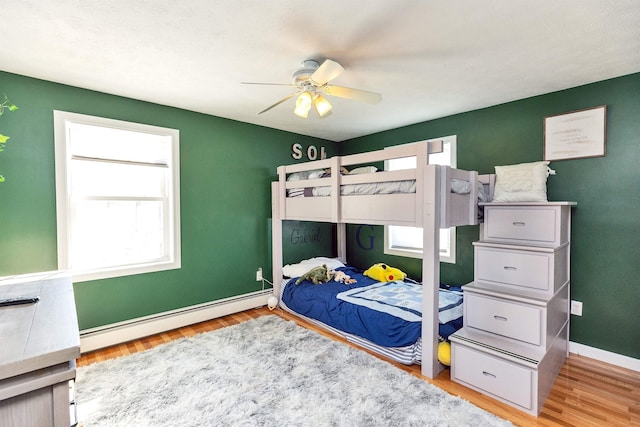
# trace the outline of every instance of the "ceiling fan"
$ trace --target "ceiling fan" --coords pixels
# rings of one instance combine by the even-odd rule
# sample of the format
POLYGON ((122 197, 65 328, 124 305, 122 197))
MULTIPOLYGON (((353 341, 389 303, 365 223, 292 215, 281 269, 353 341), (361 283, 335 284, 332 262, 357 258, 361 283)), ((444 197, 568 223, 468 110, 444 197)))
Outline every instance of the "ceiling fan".
POLYGON ((302 68, 293 73, 293 80, 292 84, 240 82, 244 84, 294 86, 297 90, 274 104, 257 113, 262 114, 292 98, 297 96, 294 113, 299 117, 307 118, 312 106, 321 118, 326 117, 331 114, 332 106, 322 94, 374 104, 380 102, 383 97, 379 93, 339 86, 330 85, 329 81, 341 75, 345 70, 340 64, 327 58, 321 65, 317 60, 309 59, 302 62, 302 68))

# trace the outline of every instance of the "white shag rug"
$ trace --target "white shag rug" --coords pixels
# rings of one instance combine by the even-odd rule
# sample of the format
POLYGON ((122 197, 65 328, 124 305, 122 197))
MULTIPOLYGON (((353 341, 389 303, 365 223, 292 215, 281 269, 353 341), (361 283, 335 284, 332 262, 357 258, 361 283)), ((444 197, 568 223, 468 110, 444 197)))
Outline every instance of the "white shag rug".
POLYGON ((79 368, 77 373, 76 396, 79 420, 84 427, 105 426, 160 427, 165 426, 429 426, 508 426, 512 424, 364 352, 327 338, 274 315, 268 315, 218 330, 174 341, 143 352, 79 368))

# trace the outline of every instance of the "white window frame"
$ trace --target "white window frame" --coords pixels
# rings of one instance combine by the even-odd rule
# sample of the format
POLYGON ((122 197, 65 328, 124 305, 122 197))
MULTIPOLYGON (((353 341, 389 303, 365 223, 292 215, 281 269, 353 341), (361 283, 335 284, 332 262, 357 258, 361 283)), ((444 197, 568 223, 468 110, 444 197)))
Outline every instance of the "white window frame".
MULTIPOLYGON (((452 263, 456 263, 456 227, 452 227, 447 229, 440 229, 440 262, 452 263)), ((422 249, 414 249, 403 247, 394 247, 390 245, 391 240, 390 235, 392 232, 392 227, 401 227, 399 226, 394 226, 384 225, 384 254, 422 259, 423 255, 422 249)), ((449 146, 449 163, 446 163, 446 159, 441 159, 435 163, 442 164, 447 164, 453 168, 457 167, 457 135, 449 136, 427 140, 429 142, 442 141, 444 146, 449 146)), ((389 170, 388 161, 385 161, 385 170, 389 170)), ((422 235, 422 229, 415 230, 422 235)), ((429 163, 433 163, 430 155, 429 163)), ((419 142, 414 142, 405 145, 415 144, 419 142)))
POLYGON ((179 130, 123 121, 54 110, 57 222, 58 254, 58 269, 71 272, 74 282, 78 282, 131 275, 181 268, 180 225, 180 211, 179 130), (73 200, 71 192, 71 169, 70 164, 72 157, 70 145, 69 130, 75 124, 90 125, 156 135, 170 138, 170 156, 162 166, 169 168, 168 181, 164 197, 160 198, 164 201, 164 253, 161 259, 144 262, 135 262, 130 264, 85 270, 73 269, 71 251, 73 224, 73 200))

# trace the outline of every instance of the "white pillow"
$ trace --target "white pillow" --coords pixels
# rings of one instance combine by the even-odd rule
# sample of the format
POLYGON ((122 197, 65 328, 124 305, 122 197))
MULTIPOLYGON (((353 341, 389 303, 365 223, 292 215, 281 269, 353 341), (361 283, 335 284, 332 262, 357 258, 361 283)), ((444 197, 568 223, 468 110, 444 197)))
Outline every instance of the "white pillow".
POLYGON ((504 166, 495 166, 496 180, 493 199, 492 202, 533 202, 538 201, 543 202, 547 202, 546 181, 549 174, 548 161, 540 161, 538 162, 526 163, 504 166))
POLYGON ((345 266, 338 258, 315 257, 309 259, 303 260, 296 264, 288 264, 283 267, 283 275, 290 278, 302 276, 313 268, 321 266, 325 264, 330 271, 345 266))
POLYGON ((294 181, 310 179, 316 178, 321 176, 324 172, 324 170, 314 170, 310 171, 306 171, 294 173, 290 174, 287 178, 287 181, 294 181), (313 178, 309 177, 313 174, 313 178))
POLYGON ((360 174, 373 173, 377 171, 377 168, 374 166, 366 166, 362 167, 354 168, 353 170, 349 171, 349 174, 360 174))
POLYGON ((319 170, 315 171, 309 172, 308 179, 315 179, 323 177, 323 174, 324 176, 326 172, 323 170, 319 170))

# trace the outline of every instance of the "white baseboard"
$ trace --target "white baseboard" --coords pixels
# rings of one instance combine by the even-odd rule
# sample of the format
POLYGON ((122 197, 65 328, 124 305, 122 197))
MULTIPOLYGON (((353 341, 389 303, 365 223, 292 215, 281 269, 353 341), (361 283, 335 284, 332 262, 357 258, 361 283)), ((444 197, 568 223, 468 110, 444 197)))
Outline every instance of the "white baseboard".
POLYGON ((600 349, 573 342, 569 342, 569 352, 587 357, 628 369, 640 372, 640 359, 637 359, 600 349))
POLYGON ((81 352, 83 353, 137 339, 231 314, 266 305, 268 297, 272 294, 272 290, 268 289, 239 296, 165 312, 154 315, 133 319, 126 321, 80 331, 80 338, 81 352))

